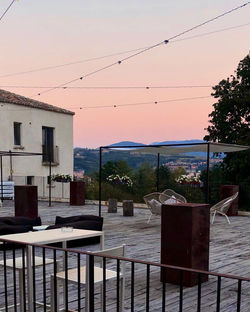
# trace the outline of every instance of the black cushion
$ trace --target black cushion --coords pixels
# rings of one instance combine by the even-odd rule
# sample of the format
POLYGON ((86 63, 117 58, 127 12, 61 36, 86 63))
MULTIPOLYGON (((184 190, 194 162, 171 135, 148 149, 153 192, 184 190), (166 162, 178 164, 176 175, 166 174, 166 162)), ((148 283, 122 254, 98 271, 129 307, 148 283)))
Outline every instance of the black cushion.
POLYGON ((71 227, 78 229, 93 230, 98 231, 102 231, 102 222, 90 220, 86 220, 84 221, 80 221, 68 223, 62 224, 56 224, 48 227, 47 230, 52 229, 60 228, 64 226, 71 227))
MULTIPOLYGON (((4 235, 20 233, 24 233, 30 231, 32 231, 32 225, 11 225, 0 223, 0 235, 4 235)), ((22 244, 6 243, 8 244, 1 244, 0 246, 0 250, 4 250, 4 248, 7 250, 11 250, 16 249, 23 248, 26 246, 22 244)))
MULTIPOLYGON (((101 217, 93 216, 89 216, 85 215, 87 216, 80 216, 83 217, 90 217, 93 219, 87 220, 82 220, 74 222, 56 224, 48 227, 47 230, 52 229, 60 228, 64 226, 71 227, 78 229, 93 230, 98 231, 102 231, 103 223, 103 218, 101 217)), ((68 242, 67 245, 69 247, 75 247, 84 246, 92 244, 96 244, 100 242, 100 237, 90 237, 92 238, 87 238, 83 239, 75 240, 68 242)), ((66 218, 57 217, 57 220, 62 221, 66 220, 64 219, 71 220, 78 220, 76 219, 80 217, 78 216, 74 217, 70 217, 66 218)), ((59 244, 52 244, 55 246, 59 246, 59 244)))
POLYGON ((103 218, 98 216, 92 215, 77 215, 79 216, 64 217, 56 216, 55 224, 60 224, 71 223, 86 220, 90 220, 99 222, 103 223, 103 218))
POLYGON ((69 223, 80 221, 80 216, 63 217, 57 216, 56 216, 55 223, 55 225, 60 225, 64 224, 69 223))
MULTIPOLYGON (((4 224, 3 223, 7 225, 19 226, 25 225, 36 226, 40 226, 41 224, 41 218, 39 217, 35 218, 19 217, 0 217, 0 224, 4 224)), ((16 233, 18 233, 17 231, 16 233)))
POLYGON ((30 231, 32 231, 32 225, 16 225, 0 224, 0 235, 6 235, 11 234, 22 233, 30 231))

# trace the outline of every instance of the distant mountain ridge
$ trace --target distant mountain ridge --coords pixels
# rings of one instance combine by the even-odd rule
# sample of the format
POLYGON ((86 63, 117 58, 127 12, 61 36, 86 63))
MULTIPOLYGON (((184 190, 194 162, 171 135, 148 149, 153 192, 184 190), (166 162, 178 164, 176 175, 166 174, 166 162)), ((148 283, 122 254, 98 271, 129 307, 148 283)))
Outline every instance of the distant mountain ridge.
MULTIPOLYGON (((156 145, 173 144, 183 144, 200 143, 204 143, 205 141, 197 139, 193 139, 191 140, 185 140, 169 141, 155 142, 148 144, 149 145, 156 145)), ((146 146, 147 144, 130 141, 123 141, 115 143, 108 145, 111 146, 135 146, 137 145, 142 146, 146 146)))
POLYGON ((198 143, 202 143, 206 142, 204 140, 194 139, 192 140, 185 140, 169 141, 155 142, 151 143, 154 145, 169 144, 185 144, 198 143))
POLYGON ((135 145, 141 146, 145 146, 146 144, 134 142, 132 141, 122 141, 120 142, 115 143, 108 145, 111 146, 137 146, 135 145))
MULTIPOLYGON (((203 143, 206 141, 198 139, 193 139, 191 140, 185 140, 167 141, 155 142, 148 144, 141 143, 130 141, 123 141, 111 144, 111 145, 108 146, 118 146, 116 147, 123 146, 137 146, 135 145, 141 146, 152 145, 156 145, 181 144, 186 144, 199 143, 203 143)), ((186 155, 200 157, 206 157, 207 154, 203 152, 188 152, 190 153, 186 153, 186 155)))

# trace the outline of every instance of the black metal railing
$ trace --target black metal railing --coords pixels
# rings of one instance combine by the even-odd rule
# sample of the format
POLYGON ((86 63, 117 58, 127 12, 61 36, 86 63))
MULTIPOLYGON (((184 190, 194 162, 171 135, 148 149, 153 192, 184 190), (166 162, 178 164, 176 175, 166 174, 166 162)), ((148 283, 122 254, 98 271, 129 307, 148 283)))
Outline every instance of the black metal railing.
POLYGON ((28 245, 17 243, 13 247, 13 242, 2 240, 0 256, 0 309, 8 311, 57 311, 64 306, 64 311, 101 311, 101 305, 104 311, 121 311, 124 304, 127 311, 178 311, 203 311, 203 307, 212 311, 248 311, 250 298, 242 295, 243 288, 249 295, 250 278, 191 269, 122 257, 102 255, 95 253, 35 244, 28 245), (160 283, 159 272, 165 273, 169 270, 175 270, 179 272, 179 278, 178 285, 172 285, 164 282, 160 283), (98 279, 103 281, 100 291, 95 286, 95 260, 102 258, 102 275, 98 279), (197 275, 197 285, 191 288, 185 288, 183 282, 186 271, 197 275), (125 283, 126 294, 124 303, 121 297, 121 265, 126 262, 125 283), (114 260, 111 268, 116 274, 109 286, 106 281, 110 272, 108 266, 110 260, 114 260), (26 266, 27 248, 31 248, 30 267, 28 271, 26 266), (81 268, 88 263, 88 273, 85 280, 81 268), (208 282, 202 283, 203 276, 211 276, 208 282), (74 286, 71 285, 73 268, 75 273, 74 286), (232 287, 236 289, 234 296, 228 293, 232 287), (64 290, 63 295, 59 297, 60 289, 64 290), (57 275, 60 271, 65 271, 64 275, 57 275), (82 288, 83 283, 87 283, 88 287, 82 288), (30 281, 32 281, 32 287, 30 287, 30 281), (17 270, 19 274, 17 279, 17 270))

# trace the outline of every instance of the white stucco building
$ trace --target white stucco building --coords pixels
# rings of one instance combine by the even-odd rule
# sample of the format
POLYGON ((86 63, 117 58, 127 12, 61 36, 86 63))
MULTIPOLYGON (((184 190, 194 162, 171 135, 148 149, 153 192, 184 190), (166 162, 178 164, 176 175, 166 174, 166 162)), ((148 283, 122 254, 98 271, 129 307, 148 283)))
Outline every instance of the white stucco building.
MULTIPOLYGON (((73 176, 73 112, 12 93, 0 89, 0 151, 18 151, 27 152, 44 153, 44 156, 29 156, 3 157, 3 181, 12 180, 17 184, 32 184, 38 186, 38 194, 40 198, 46 198, 48 193, 49 158, 51 157, 52 163, 52 174, 68 174, 73 176)), ((56 199, 69 198, 69 183, 53 183, 52 190, 52 198, 56 199)))

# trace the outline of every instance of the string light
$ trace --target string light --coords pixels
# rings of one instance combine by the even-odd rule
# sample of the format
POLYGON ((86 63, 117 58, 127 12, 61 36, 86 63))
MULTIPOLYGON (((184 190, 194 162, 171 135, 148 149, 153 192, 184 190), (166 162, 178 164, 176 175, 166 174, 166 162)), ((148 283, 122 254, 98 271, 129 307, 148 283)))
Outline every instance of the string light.
MULTIPOLYGON (((155 105, 172 102, 186 101, 202 99, 211 98, 211 96, 199 96, 197 97, 192 97, 182 98, 163 100, 156 101, 140 102, 135 103, 115 104, 106 105, 94 106, 90 106, 70 107, 59 107, 66 110, 74 110, 97 109, 110 108, 114 108, 130 106, 152 105, 155 105)), ((0 105, 0 112, 4 112, 3 111, 7 112, 26 111, 26 112, 31 110, 32 108, 16 109, 2 109, 1 107, 5 107, 3 103, 2 105, 0 105)))
POLYGON ((209 98, 211 98, 211 96, 197 96, 199 97, 194 97, 182 98, 172 99, 156 101, 140 102, 134 103, 116 104, 106 105, 94 106, 90 106, 72 107, 68 107, 63 109, 69 109, 76 110, 80 109, 80 110, 84 109, 88 109, 111 108, 115 107, 114 108, 130 106, 150 105, 154 105, 171 102, 185 101, 202 99, 209 98))
MULTIPOLYGON (((64 89, 64 90, 68 89, 72 90, 83 89, 103 90, 108 89, 118 89, 116 90, 125 89, 142 89, 146 90, 153 89, 161 89, 190 88, 210 88, 213 86, 211 85, 172 85, 168 86, 79 86, 56 87, 58 89, 64 89)), ((45 88, 43 89, 51 88, 51 86, 28 86, 6 85, 2 85, 4 86, 0 86, 2 88, 14 88, 33 89, 37 88, 41 89, 45 88)))
MULTIPOLYGON (((36 69, 23 71, 19 72, 0 75, 0 78, 3 78, 15 76, 26 74, 34 73, 42 71, 50 70, 70 66, 87 62, 99 60, 115 56, 129 53, 145 49, 145 47, 140 47, 142 48, 133 49, 106 55, 98 57, 90 58, 82 60, 65 63, 57 65, 50 66, 38 68, 36 69)), ((184 41, 202 37, 216 33, 218 33, 226 31, 240 28, 245 27, 250 25, 250 23, 244 23, 246 24, 242 24, 225 28, 209 32, 207 32, 188 37, 180 39, 173 40, 168 44, 172 44, 180 41, 184 41)), ((48 88, 52 88, 50 87, 45 87, 48 88)))
MULTIPOLYGON (((233 12, 242 8, 246 6, 250 3, 250 1, 249 1, 245 3, 232 9, 214 17, 199 24, 195 26, 181 32, 169 38, 158 43, 148 47, 140 51, 133 53, 133 54, 122 59, 117 62, 112 63, 108 65, 91 72, 88 73, 84 75, 84 78, 86 78, 102 71, 110 68, 114 66, 137 56, 148 51, 160 46, 164 44, 168 44, 169 42, 170 41, 179 37, 194 30, 207 24, 233 12)), ((83 76, 79 77, 81 78, 76 78, 66 82, 58 85, 58 86, 50 88, 37 94, 33 96, 35 96, 50 92, 58 88, 58 87, 62 87, 77 81, 83 79, 83 76)))
POLYGON ((11 7, 16 0, 12 0, 12 1, 7 8, 0 17, 0 21, 1 21, 11 7))

